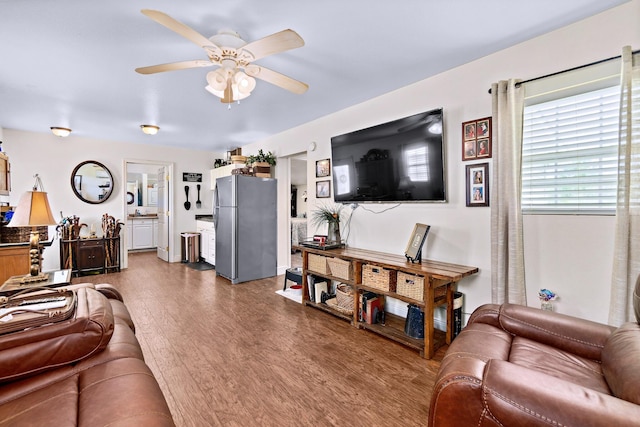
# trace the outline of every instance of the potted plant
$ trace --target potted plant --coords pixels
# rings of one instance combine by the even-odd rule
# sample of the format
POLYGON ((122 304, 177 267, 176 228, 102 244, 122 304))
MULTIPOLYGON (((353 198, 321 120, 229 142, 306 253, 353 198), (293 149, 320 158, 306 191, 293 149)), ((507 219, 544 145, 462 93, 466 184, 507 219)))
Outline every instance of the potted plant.
POLYGON ((252 155, 248 156, 246 161, 247 165, 252 168, 252 174, 257 177, 264 177, 268 178, 271 177, 271 167, 276 165, 276 158, 271 151, 265 153, 261 148, 256 155, 252 155))
POLYGON ((275 166, 276 164, 276 158, 272 152, 270 151, 266 153, 260 148, 257 155, 251 155, 247 157, 247 165, 250 166, 260 166, 258 167, 275 166))
POLYGON ((336 243, 341 243, 340 226, 340 215, 344 206, 340 204, 326 205, 320 205, 320 206, 312 212, 310 218, 312 225, 318 227, 322 226, 326 223, 328 227, 327 238, 329 242, 336 243))

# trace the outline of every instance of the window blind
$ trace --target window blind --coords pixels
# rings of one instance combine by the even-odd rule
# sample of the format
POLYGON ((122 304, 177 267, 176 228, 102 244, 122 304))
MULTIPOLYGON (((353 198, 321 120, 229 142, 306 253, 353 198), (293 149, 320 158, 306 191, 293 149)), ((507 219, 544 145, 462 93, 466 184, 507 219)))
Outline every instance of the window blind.
POLYGON ((620 89, 618 85, 526 106, 524 112, 522 167, 522 210, 524 214, 546 213, 551 214, 588 214, 615 215, 617 183, 617 157, 619 102, 620 89))

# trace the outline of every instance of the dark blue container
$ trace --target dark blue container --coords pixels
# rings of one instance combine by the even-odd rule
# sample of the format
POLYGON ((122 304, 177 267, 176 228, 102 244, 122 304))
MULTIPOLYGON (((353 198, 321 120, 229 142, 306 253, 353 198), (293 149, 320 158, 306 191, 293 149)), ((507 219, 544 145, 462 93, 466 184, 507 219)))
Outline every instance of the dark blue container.
POLYGON ((409 304, 408 307, 407 319, 406 317, 404 332, 409 336, 413 338, 420 339, 424 338, 424 313, 417 305, 409 304))

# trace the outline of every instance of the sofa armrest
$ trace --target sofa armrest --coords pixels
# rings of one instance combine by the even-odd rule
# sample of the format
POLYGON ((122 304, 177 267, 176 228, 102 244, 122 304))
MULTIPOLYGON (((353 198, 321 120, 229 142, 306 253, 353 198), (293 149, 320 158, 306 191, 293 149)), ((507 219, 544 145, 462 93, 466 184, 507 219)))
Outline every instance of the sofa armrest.
POLYGON ((95 289, 100 292, 104 295, 109 299, 113 299, 118 300, 122 302, 124 301, 122 295, 113 285, 105 283, 101 283, 99 284, 95 284, 95 289))
POLYGON ((601 427, 618 426, 640 426, 640 406, 615 397, 611 395, 603 394, 564 380, 502 360, 492 360, 487 363, 483 383, 483 394, 487 416, 502 425, 526 425, 531 426, 568 425, 601 427))
POLYGON ((485 304, 475 309, 468 320, 467 325, 475 323, 482 323, 491 325, 501 329, 499 318, 501 306, 497 304, 485 304))
POLYGON ((576 355, 594 360, 601 360, 601 351, 607 339, 615 329, 614 327, 562 314, 514 304, 503 304, 500 309, 499 322, 502 329, 514 335, 526 338, 558 348, 576 355))

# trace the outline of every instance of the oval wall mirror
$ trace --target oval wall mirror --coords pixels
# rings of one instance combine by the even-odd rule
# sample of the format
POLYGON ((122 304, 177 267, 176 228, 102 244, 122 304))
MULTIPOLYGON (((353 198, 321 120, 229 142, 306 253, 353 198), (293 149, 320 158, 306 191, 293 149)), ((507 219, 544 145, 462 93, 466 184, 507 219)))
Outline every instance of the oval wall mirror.
POLYGON ((99 162, 90 160, 83 162, 76 166, 71 175, 71 185, 74 193, 78 198, 87 203, 96 204, 102 203, 109 198, 113 190, 113 178, 109 169, 99 162))

